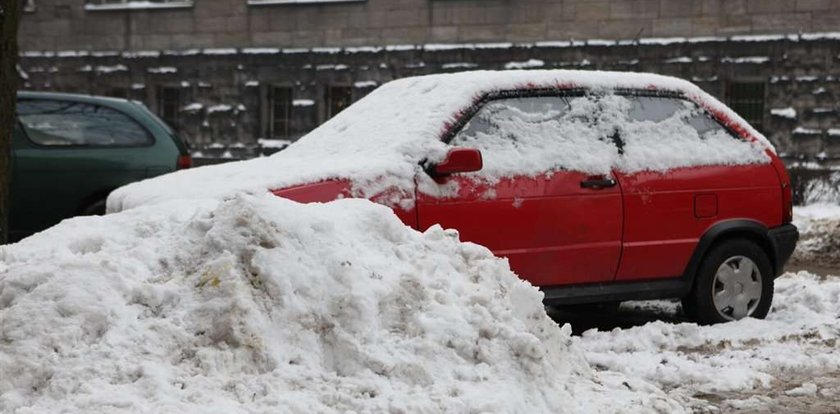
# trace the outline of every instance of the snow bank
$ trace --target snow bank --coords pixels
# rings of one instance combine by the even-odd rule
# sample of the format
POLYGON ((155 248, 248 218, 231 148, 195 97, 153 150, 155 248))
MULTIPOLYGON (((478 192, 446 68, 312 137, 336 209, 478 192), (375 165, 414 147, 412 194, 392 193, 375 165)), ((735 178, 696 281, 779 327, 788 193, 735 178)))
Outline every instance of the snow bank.
POLYGON ((0 248, 0 411, 36 413, 69 412, 168 412, 191 413, 279 412, 523 412, 605 412, 619 407, 628 412, 675 412, 681 409, 651 385, 615 374, 594 375, 565 327, 558 327, 543 313, 541 293, 512 273, 505 262, 478 245, 458 242, 457 233, 434 227, 422 234, 405 227, 388 208, 359 199, 304 205, 274 197, 241 195, 221 203, 170 202, 105 216, 74 218, 14 245, 0 248))
MULTIPOLYGON (((480 95, 494 91, 522 88, 547 88, 573 85, 598 91, 608 91, 616 89, 647 89, 654 85, 660 89, 680 92, 746 125, 736 114, 696 86, 684 80, 659 75, 613 72, 547 70, 524 71, 478 71, 404 78, 381 86, 282 152, 266 158, 181 171, 121 188, 110 195, 107 209, 112 212, 145 204, 181 198, 204 199, 220 199, 241 191, 258 193, 270 188, 280 188, 336 178, 352 178, 353 190, 358 196, 370 197, 390 187, 394 193, 413 192, 416 177, 428 180, 426 188, 433 187, 431 180, 422 173, 421 160, 441 161, 448 148, 441 140, 445 127, 455 121, 457 115, 471 106, 480 95)), ((746 127, 766 148, 771 148, 769 142, 754 129, 746 127)))
POLYGON ((600 369, 622 372, 629 376, 642 378, 659 385, 675 398, 690 398, 696 394, 767 389, 776 380, 785 380, 791 376, 807 379, 822 375, 835 376, 840 367, 840 355, 836 348, 840 333, 840 279, 833 277, 826 279, 804 272, 787 274, 777 279, 773 308, 766 320, 749 319, 713 326, 700 326, 690 323, 673 324, 657 321, 639 327, 602 332, 591 331, 585 332, 580 340, 589 362, 600 369))

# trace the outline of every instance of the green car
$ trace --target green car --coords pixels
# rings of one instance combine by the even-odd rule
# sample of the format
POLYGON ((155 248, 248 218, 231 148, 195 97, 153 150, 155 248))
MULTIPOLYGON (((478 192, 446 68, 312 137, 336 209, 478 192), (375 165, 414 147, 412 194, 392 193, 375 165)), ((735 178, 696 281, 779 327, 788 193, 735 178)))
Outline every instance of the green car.
POLYGON ((106 198, 111 191, 125 184, 190 167, 192 162, 187 147, 166 124, 140 103, 121 99, 73 94, 37 92, 19 92, 17 104, 18 121, 12 137, 12 170, 10 198, 9 240, 13 242, 54 225, 67 217, 104 213, 106 198))

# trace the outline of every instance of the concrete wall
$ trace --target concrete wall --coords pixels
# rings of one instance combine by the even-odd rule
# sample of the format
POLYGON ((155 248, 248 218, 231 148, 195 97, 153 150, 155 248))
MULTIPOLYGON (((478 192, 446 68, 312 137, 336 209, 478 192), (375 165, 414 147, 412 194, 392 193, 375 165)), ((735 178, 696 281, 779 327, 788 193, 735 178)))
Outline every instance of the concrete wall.
POLYGON ((99 11, 85 10, 85 0, 35 0, 36 10, 24 16, 20 38, 22 50, 147 50, 256 46, 297 47, 504 41, 517 42, 569 39, 632 39, 637 37, 704 36, 744 34, 840 31, 840 0, 373 0, 345 3, 250 6, 243 0, 196 0, 194 7, 178 9, 99 11))
POLYGON ((364 49, 265 50, 255 54, 241 49, 222 55, 196 51, 137 53, 29 53, 20 60, 25 88, 122 96, 145 102, 152 110, 160 112, 158 95, 161 87, 174 87, 180 90, 182 110, 175 126, 199 146, 215 145, 229 147, 238 144, 253 145, 258 137, 270 137, 267 127, 268 88, 274 85, 292 86, 294 99, 313 103, 294 107, 292 111, 294 129, 290 139, 296 138, 327 118, 327 89, 334 86, 353 86, 353 99, 359 99, 377 85, 401 77, 470 69, 545 68, 591 69, 653 72, 672 75, 691 80, 725 102, 729 100, 728 87, 736 82, 753 82, 764 85, 763 113, 757 121, 779 150, 795 157, 840 159, 840 39, 840 35, 815 38, 799 36, 717 40, 690 40, 666 42, 644 40, 638 44, 605 44, 601 41, 574 44, 472 45, 444 48, 430 46, 391 50, 382 48, 364 49), (795 116, 773 115, 773 109, 794 108, 795 116), (202 105, 201 109, 193 111, 185 108, 194 102, 202 105), (215 105, 227 105, 228 111, 210 111, 215 105))
POLYGON ((292 140, 327 119, 326 91, 333 86, 354 86, 354 100, 362 97, 374 86, 399 77, 471 69, 506 69, 531 60, 534 68, 570 68, 648 71, 688 78, 726 102, 728 87, 734 82, 757 82, 765 85, 763 129, 780 150, 795 158, 840 158, 840 35, 814 37, 796 34, 840 31, 840 0, 370 0, 357 2, 298 5, 248 6, 245 0, 197 0, 193 7, 177 9, 100 11, 85 10, 85 0, 35 0, 36 10, 25 15, 21 31, 21 75, 25 88, 122 96, 143 101, 159 113, 159 91, 165 87, 179 87, 182 106, 199 102, 201 111, 181 111, 176 126, 196 144, 229 147, 252 145, 258 137, 269 137, 266 118, 268 90, 274 85, 293 86, 295 99, 311 100, 315 105, 294 107, 292 140), (773 115, 771 109, 795 108, 795 118, 773 115), (209 112, 213 105, 228 105, 232 110, 209 112), (592 39, 639 39, 643 41, 605 42, 592 39), (281 48, 253 54, 245 48, 281 48), (664 37, 694 37, 690 40, 658 41, 664 37), (462 44, 454 48, 440 48, 433 44, 462 44), (407 48, 381 48, 387 45, 415 45, 407 48), (573 39, 589 41, 543 43, 573 39), (221 52, 212 48, 238 48, 221 52))

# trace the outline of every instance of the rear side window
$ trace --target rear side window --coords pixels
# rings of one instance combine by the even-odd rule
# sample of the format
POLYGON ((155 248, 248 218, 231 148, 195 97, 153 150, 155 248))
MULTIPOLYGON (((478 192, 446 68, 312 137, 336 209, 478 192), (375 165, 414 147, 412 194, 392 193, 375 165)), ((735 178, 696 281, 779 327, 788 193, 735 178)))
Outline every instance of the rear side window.
POLYGON ((623 155, 617 167, 623 171, 632 172, 647 170, 663 171, 675 168, 715 165, 738 165, 765 162, 769 161, 763 147, 755 143, 749 142, 733 135, 705 111, 691 101, 673 97, 628 95, 621 98, 628 101, 626 119, 621 120, 622 113, 615 114, 619 121, 616 127, 620 132, 623 155))
POLYGON ((44 146, 63 147, 82 146, 105 147, 124 147, 149 145, 153 143, 152 137, 145 128, 128 116, 116 110, 98 105, 78 102, 45 100, 20 100, 17 106, 18 116, 28 138, 36 144, 44 146))
POLYGON ((725 128, 712 118, 704 111, 691 102, 683 99, 668 97, 642 96, 628 96, 627 98, 631 101, 631 105, 628 115, 631 121, 649 121, 658 123, 666 120, 676 115, 682 118, 686 123, 697 131, 700 136, 710 132, 719 131, 726 131, 725 128))

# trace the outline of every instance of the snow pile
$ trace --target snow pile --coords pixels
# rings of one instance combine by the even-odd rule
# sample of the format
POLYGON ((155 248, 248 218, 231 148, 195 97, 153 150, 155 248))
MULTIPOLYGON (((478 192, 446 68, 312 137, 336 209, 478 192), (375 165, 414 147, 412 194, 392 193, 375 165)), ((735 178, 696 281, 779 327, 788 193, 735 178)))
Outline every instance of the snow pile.
POLYGON ((803 190, 802 197, 805 205, 818 204, 840 204, 840 172, 835 172, 822 177, 816 177, 808 181, 807 184, 803 190))
MULTIPOLYGON (((815 267, 831 269, 840 269, 840 205, 827 203, 817 203, 794 208, 794 223, 800 231, 800 238, 791 260, 791 265, 796 266, 815 267)), ((836 196, 837 189, 833 189, 836 196)))
POLYGON ((785 108, 772 108, 770 111, 771 115, 783 118, 792 119, 797 119, 797 112, 794 108, 790 107, 785 108))
POLYGON ((660 385, 672 397, 689 399, 699 394, 725 395, 730 392, 765 394, 768 389, 800 384, 804 391, 812 392, 814 386, 807 383, 819 377, 835 377, 840 368, 840 355, 837 351, 837 344, 840 339, 840 279, 833 277, 825 279, 805 272, 787 274, 777 279, 773 308, 766 320, 749 319, 713 326, 700 326, 690 323, 673 324, 660 321, 629 329, 617 328, 609 332, 586 331, 579 340, 590 363, 598 369, 619 371, 660 385))
POLYGON ((515 277, 506 264, 481 246, 457 241, 457 233, 434 227, 422 234, 405 227, 388 208, 359 199, 304 205, 271 196, 241 195, 220 203, 170 202, 101 217, 77 217, 14 245, 0 248, 0 412, 172 412, 187 413, 282 412, 512 412, 601 412, 621 407, 631 412, 677 412, 681 408, 651 385, 615 374, 594 375, 570 337, 568 326, 560 329, 543 311, 540 291, 515 277))
POLYGON ((280 188, 338 178, 352 179, 354 195, 371 197, 386 190, 413 194, 416 177, 420 180, 421 188, 435 188, 433 180, 422 174, 421 160, 440 161, 449 148, 440 138, 459 114, 471 107, 480 96, 494 91, 530 88, 576 87, 605 92, 617 89, 649 89, 654 85, 657 89, 679 92, 744 125, 748 132, 767 148, 771 148, 769 142, 728 108, 693 84, 676 78, 649 74, 589 71, 529 70, 525 71, 481 71, 434 75, 400 79, 381 86, 282 152, 266 158, 181 171, 121 188, 108 197, 108 210, 113 212, 141 205, 180 198, 203 199, 218 199, 243 191, 258 193, 270 188, 280 188))

